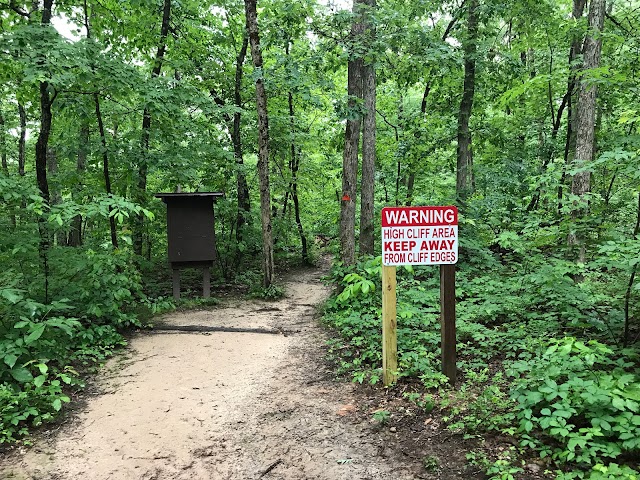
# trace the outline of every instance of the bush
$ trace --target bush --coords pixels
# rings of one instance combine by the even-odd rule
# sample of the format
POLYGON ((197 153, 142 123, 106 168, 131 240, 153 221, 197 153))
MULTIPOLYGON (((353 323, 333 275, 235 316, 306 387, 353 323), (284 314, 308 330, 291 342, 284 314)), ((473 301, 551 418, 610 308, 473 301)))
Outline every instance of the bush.
POLYGON ((524 445, 539 449, 543 456, 551 455, 557 461, 592 465, 603 464, 605 460, 615 460, 624 454, 637 455, 640 451, 640 378, 628 370, 634 365, 623 358, 616 358, 610 348, 597 341, 583 342, 571 337, 554 340, 544 353, 526 361, 515 362, 507 371, 515 379, 511 397, 517 402, 516 417, 519 422, 520 431, 524 436, 524 445))

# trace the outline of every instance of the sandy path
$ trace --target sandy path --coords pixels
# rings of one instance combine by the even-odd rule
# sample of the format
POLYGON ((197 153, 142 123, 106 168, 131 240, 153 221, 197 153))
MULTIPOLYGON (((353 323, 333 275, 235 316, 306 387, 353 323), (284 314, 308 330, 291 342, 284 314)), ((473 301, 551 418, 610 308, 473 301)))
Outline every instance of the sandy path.
POLYGON ((315 318, 315 306, 329 294, 319 279, 322 271, 302 270, 289 275, 286 285, 287 297, 276 302, 264 302, 241 299, 228 300, 214 310, 173 314, 160 319, 168 325, 197 325, 271 329, 278 328, 295 332, 288 335, 245 333, 142 333, 133 338, 125 355, 109 362, 100 384, 101 394, 89 400, 84 410, 51 440, 42 440, 25 453, 6 456, 0 464, 0 478, 29 479, 149 480, 180 479, 402 479, 419 478, 417 465, 382 456, 382 441, 371 434, 369 428, 337 413, 345 405, 352 403, 355 392, 351 385, 335 382, 322 361, 322 346, 325 336, 315 318))

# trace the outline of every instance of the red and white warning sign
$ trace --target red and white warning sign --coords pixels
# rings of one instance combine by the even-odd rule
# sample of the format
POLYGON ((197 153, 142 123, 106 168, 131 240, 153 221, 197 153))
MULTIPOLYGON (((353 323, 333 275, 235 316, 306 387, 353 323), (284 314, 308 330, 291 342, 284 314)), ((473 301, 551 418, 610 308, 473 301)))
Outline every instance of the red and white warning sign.
POLYGON ((458 259, 458 211, 456 206, 435 206, 433 207, 387 207, 382 209, 382 256, 383 264, 388 266, 411 265, 455 264, 458 259))

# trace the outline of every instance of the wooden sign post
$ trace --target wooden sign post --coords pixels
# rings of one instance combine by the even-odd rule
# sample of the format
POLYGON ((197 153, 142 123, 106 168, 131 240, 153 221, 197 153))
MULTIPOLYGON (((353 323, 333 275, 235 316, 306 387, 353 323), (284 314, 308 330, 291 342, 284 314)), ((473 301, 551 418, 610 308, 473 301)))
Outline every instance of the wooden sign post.
POLYGON ((455 265, 440 265, 440 297, 441 313, 440 317, 441 327, 441 347, 442 371, 448 378, 451 385, 455 384, 456 380, 456 319, 455 306, 456 302, 455 293, 455 265))
POLYGON ((456 206, 439 206, 437 207, 387 207, 382 210, 382 324, 382 336, 383 382, 386 387, 393 384, 397 378, 396 265, 440 265, 441 341, 442 363, 442 371, 448 378, 451 385, 456 383, 456 336, 455 313, 455 264, 458 258, 458 212, 456 206))
POLYGON ((383 347, 382 351, 383 375, 383 382, 385 386, 390 385, 396 381, 397 377, 397 337, 396 328, 397 324, 396 315, 396 267, 383 265, 382 270, 382 339, 383 347))

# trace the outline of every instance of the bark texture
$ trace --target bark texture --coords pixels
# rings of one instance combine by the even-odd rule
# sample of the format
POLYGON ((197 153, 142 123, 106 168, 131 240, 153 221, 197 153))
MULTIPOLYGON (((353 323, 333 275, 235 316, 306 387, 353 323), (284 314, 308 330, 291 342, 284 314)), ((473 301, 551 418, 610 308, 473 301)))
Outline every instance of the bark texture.
POLYGON ((258 74, 256 78, 256 98, 258 118, 258 135, 259 139, 258 160, 258 170, 260 189, 260 199, 263 247, 262 263, 263 269, 263 285, 266 289, 272 284, 274 271, 273 248, 271 217, 271 207, 269 177, 269 133, 267 103, 267 98, 262 73, 263 61, 260 46, 256 0, 245 0, 246 22, 253 64, 258 74))
MULTIPOLYGON (((568 80, 567 93, 567 132, 565 140, 564 157, 564 164, 561 177, 558 188, 558 214, 561 214, 566 176, 566 171, 570 162, 571 153, 575 151, 577 110, 574 106, 576 103, 576 94, 577 74, 581 67, 579 60, 582 53, 583 40, 582 36, 574 35, 569 54, 569 60, 570 72, 568 80)), ((574 0, 572 11, 572 17, 576 22, 583 16, 586 0, 574 0)))
MULTIPOLYGON (((601 33, 603 29, 606 6, 606 0, 592 0, 589 7, 589 33, 585 39, 583 51, 584 64, 583 69, 584 74, 581 78, 579 85, 577 118, 576 119, 576 143, 574 165, 577 169, 582 167, 593 159, 595 143, 596 109, 597 87, 589 78, 588 72, 600 66, 602 43, 601 33)), ((585 203, 585 196, 590 192, 590 171, 582 171, 573 176, 571 188, 572 194, 580 198, 579 204, 572 210, 572 219, 577 220, 586 214, 585 203)), ((586 252, 584 244, 584 235, 578 232, 569 234, 568 244, 578 246, 578 261, 584 263, 586 252)))
MULTIPOLYGON (((234 152, 234 156, 237 167, 236 179, 237 189, 237 210, 236 229, 236 239, 238 243, 242 241, 243 230, 250 208, 249 188, 243 168, 243 150, 241 136, 241 121, 242 97, 241 93, 243 73, 243 66, 246 56, 248 45, 248 36, 244 35, 241 47, 236 60, 236 66, 234 90, 234 104, 237 109, 233 114, 232 139, 234 152)), ((238 256, 237 265, 239 260, 238 256)))
POLYGON ((478 8, 478 0, 468 0, 467 10, 467 35, 463 42, 464 60, 464 82, 463 91, 458 118, 458 130, 456 193, 459 201, 463 206, 474 190, 472 139, 469 124, 473 106, 475 87, 475 73, 477 48, 478 20, 477 12, 478 8))
MULTIPOLYGON (((50 195, 47 174, 47 160, 48 146, 52 123, 52 114, 51 109, 53 100, 50 93, 50 88, 49 81, 39 81, 40 119, 40 128, 35 148, 36 177, 39 190, 44 202, 45 210, 48 210, 50 202, 50 195)), ((51 242, 51 237, 45 216, 41 215, 38 220, 39 233, 40 237, 39 252, 43 264, 44 280, 44 304, 49 303, 49 275, 48 254, 51 242)), ((43 6, 41 21, 42 28, 48 28, 51 21, 53 0, 45 0, 43 6)))
POLYGON ((357 186, 358 155, 362 114, 356 109, 357 99, 362 99, 362 78, 363 60, 358 50, 364 30, 364 26, 361 16, 361 5, 364 0, 353 0, 353 12, 356 16, 351 31, 351 46, 348 64, 348 76, 349 116, 346 123, 345 138, 345 145, 343 155, 342 188, 340 226, 341 259, 344 265, 351 265, 355 263, 355 221, 357 186))
MULTIPOLYGON (((374 208, 375 186, 376 138, 376 74, 374 61, 363 66, 363 99, 366 112, 363 119, 362 164, 360 222, 359 254, 364 255, 374 255, 374 208)), ((365 22, 367 45, 371 45, 375 37, 375 28, 371 16, 376 5, 376 0, 364 0, 368 8, 367 15, 367 21, 365 22)))
POLYGON ((4 116, 3 112, 0 109, 0 159, 3 173, 7 175, 9 174, 7 159, 7 151, 6 132, 6 128, 4 116))

